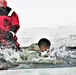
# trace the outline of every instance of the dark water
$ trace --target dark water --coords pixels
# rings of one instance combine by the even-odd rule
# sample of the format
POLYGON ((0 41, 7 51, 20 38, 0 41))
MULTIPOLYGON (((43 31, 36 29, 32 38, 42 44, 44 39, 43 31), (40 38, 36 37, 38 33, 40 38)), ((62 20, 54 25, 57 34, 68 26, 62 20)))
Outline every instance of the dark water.
MULTIPOLYGON (((3 68, 8 70, 13 69, 11 70, 20 69, 36 69, 40 68, 38 69, 43 68, 61 68, 72 67, 76 67, 76 58, 72 58, 68 57, 63 59, 63 63, 59 64, 61 63, 56 64, 48 63, 24 63, 17 65, 17 63, 12 63, 14 64, 10 63, 7 63, 7 62, 3 60, 0 62, 1 64, 0 65, 1 65, 6 68, 3 68)), ((1 69, 0 68, 0 70, 1 70, 1 69)), ((3 69, 2 68, 2 70, 3 70, 3 69)))
POLYGON ((65 61, 61 64, 56 64, 44 63, 35 63, 31 64, 33 63, 21 64, 20 65, 12 68, 8 68, 10 69, 14 69, 12 70, 19 69, 32 69, 45 68, 61 68, 65 67, 63 68, 70 67, 76 67, 76 59, 74 58, 75 59, 71 58, 67 57, 69 58, 63 59, 65 61))

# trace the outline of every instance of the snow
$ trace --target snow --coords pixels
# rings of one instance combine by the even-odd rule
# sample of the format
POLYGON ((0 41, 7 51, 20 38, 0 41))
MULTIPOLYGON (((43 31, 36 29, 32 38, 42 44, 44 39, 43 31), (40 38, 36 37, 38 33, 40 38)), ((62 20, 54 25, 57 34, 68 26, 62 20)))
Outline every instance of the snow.
POLYGON ((61 0, 22 0, 24 1, 20 0, 14 0, 16 1, 12 0, 8 0, 7 3, 8 1, 8 6, 12 7, 13 9, 14 10, 18 13, 20 21, 21 28, 22 27, 56 27, 62 25, 60 26, 73 25, 71 26, 76 25, 76 0, 63 0, 65 1, 61 0))
POLYGON ((54 68, 50 69, 52 68, 42 69, 29 69, 15 70, 9 70, 5 71, 7 70, 3 71, 0 71, 0 75, 76 75, 76 68, 74 67, 72 68, 54 68))

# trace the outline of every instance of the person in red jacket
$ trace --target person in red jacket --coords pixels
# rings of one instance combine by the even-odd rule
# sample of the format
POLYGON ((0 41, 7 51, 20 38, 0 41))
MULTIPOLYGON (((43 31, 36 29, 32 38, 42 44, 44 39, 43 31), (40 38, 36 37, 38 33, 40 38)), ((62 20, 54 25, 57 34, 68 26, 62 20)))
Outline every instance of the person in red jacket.
POLYGON ((17 41, 17 37, 16 34, 19 28, 20 28, 18 15, 17 14, 16 12, 12 10, 13 9, 7 6, 7 1, 5 0, 0 0, 0 34, 1 38, 0 36, 0 42, 4 42, 1 40, 5 39, 4 40, 14 41, 12 42, 15 43, 15 44, 19 50, 20 47, 20 45, 17 41), (5 33, 4 37, 2 37, 2 32, 4 34, 5 33))

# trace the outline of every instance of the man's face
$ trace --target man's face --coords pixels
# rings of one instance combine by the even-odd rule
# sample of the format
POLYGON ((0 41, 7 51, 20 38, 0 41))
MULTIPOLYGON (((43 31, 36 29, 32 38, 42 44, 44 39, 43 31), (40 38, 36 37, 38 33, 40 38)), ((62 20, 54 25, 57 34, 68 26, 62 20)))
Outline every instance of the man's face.
POLYGON ((0 0, 0 7, 3 7, 6 1, 7 0, 0 0))
POLYGON ((50 47, 51 46, 45 47, 46 46, 41 46, 40 48, 42 52, 47 51, 50 47))

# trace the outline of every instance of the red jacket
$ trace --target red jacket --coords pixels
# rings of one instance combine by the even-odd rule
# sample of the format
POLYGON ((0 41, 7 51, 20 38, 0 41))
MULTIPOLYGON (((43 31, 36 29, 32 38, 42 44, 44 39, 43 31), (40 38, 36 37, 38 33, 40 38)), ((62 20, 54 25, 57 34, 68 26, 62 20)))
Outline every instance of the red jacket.
POLYGON ((18 28, 16 29, 15 34, 17 31, 19 29, 20 25, 19 25, 19 20, 17 14, 14 12, 10 16, 8 14, 11 13, 12 9, 8 7, 5 8, 2 8, 0 9, 0 28, 2 31, 10 31, 11 27, 16 26, 18 28), (6 10, 5 13, 4 10, 6 10), (8 10, 8 13, 7 13, 8 10), (7 9, 7 10, 6 9, 7 9), (3 10, 3 11, 2 10, 3 10))
MULTIPOLYGON (((16 33, 20 27, 19 23, 19 19, 18 16, 15 11, 13 11, 10 7, 6 6, 6 5, 5 3, 4 7, 0 7, 0 30, 4 32, 14 31, 12 32, 16 33)), ((15 35, 14 39, 17 41, 17 37, 15 35)), ((19 46, 18 42, 17 45, 18 46, 19 46)))

